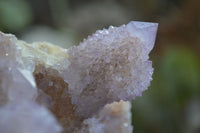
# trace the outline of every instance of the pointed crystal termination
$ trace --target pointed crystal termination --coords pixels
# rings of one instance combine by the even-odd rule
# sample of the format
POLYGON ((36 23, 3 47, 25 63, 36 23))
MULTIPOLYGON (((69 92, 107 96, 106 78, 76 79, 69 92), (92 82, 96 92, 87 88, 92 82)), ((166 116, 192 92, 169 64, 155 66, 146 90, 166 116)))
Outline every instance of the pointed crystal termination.
POLYGON ((130 22, 129 24, 118 27, 114 27, 112 26, 108 29, 100 30, 85 40, 78 46, 70 48, 68 51, 70 65, 64 74, 64 78, 68 85, 69 92, 72 97, 72 103, 76 105, 76 110, 77 114, 83 117, 87 118, 91 116, 95 113, 106 104, 121 100, 129 101, 133 99, 137 96, 141 96, 142 92, 148 88, 152 79, 153 68, 152 67, 152 62, 148 60, 149 58, 148 54, 153 47, 155 40, 157 28, 158 24, 154 23, 136 22, 130 22))
POLYGON ((155 41, 158 27, 158 23, 141 22, 140 22, 135 21, 131 22, 127 25, 127 29, 129 32, 131 36, 140 38, 144 43, 145 45, 146 43, 147 51, 148 52, 150 52, 153 48, 155 41))

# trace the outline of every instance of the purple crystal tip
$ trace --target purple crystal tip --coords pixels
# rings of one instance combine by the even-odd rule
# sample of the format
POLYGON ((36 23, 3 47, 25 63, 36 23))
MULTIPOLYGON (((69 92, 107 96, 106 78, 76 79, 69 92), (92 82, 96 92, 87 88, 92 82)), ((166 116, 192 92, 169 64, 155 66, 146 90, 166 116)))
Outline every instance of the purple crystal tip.
POLYGON ((158 27, 158 23, 144 22, 135 21, 131 21, 126 27, 127 27, 127 29, 131 36, 140 38, 144 43, 147 47, 150 52, 153 48, 155 41, 158 27))

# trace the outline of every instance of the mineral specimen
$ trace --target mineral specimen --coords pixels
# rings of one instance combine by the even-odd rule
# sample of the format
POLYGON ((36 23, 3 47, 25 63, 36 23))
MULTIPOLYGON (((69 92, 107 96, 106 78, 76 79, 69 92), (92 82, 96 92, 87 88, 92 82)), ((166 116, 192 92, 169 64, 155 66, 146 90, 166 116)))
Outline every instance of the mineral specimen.
POLYGON ((76 113, 84 117, 90 117, 102 107, 106 104, 121 100, 129 101, 133 99, 137 96, 141 95, 142 91, 146 90, 149 85, 152 78, 153 69, 151 63, 152 62, 148 60, 149 56, 148 55, 152 48, 155 40, 155 36, 157 28, 157 24, 151 23, 146 23, 130 22, 127 26, 123 25, 120 27, 110 27, 107 31, 106 29, 97 31, 96 33, 88 37, 88 39, 83 41, 79 46, 70 48, 68 52, 69 57, 68 57, 70 64, 64 75, 64 79, 68 84, 69 93, 73 96, 72 99, 72 103, 76 105, 77 109, 76 108, 76 113), (89 106, 86 105, 89 103, 89 106))
POLYGON ((129 24, 118 27, 109 27, 109 29, 100 30, 82 42, 79 46, 75 46, 69 49, 64 49, 54 45, 44 42, 36 42, 32 44, 17 40, 15 36, 8 34, 0 33, 0 124, 0 133, 15 133, 13 132, 28 133, 34 132, 41 133, 57 133, 61 132, 66 133, 131 133, 132 129, 131 122, 130 105, 129 101, 133 99, 137 96, 141 96, 142 92, 147 89, 152 79, 153 69, 148 55, 153 47, 155 40, 157 28, 157 23, 131 22, 129 24))

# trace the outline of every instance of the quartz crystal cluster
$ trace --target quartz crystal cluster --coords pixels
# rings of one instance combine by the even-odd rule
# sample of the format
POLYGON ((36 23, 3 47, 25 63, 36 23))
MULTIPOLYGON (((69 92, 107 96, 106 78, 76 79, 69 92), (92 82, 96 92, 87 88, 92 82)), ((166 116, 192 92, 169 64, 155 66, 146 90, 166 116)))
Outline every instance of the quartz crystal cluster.
POLYGON ((133 129, 131 122, 131 115, 130 110, 131 106, 129 101, 133 99, 137 96, 141 96, 143 91, 147 89, 152 79, 153 67, 148 55, 154 45, 158 25, 156 23, 136 22, 133 21, 128 24, 117 27, 110 26, 108 29, 100 30, 90 36, 79 45, 66 49, 60 47, 46 42, 36 42, 31 44, 18 40, 15 36, 8 34, 0 33, 0 133, 83 133, 131 133, 133 129))

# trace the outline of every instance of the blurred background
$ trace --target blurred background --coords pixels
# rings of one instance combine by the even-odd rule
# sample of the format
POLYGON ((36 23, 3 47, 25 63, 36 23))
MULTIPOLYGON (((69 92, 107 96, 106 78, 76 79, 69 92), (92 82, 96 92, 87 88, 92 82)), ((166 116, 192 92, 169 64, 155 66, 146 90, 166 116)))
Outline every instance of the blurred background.
POLYGON ((0 30, 7 33, 13 33, 19 38, 30 43, 34 41, 47 41, 61 46, 67 48, 73 45, 77 45, 86 37, 99 29, 107 28, 109 25, 118 26, 122 24, 126 24, 131 20, 155 22, 159 23, 158 35, 154 49, 149 56, 153 62, 153 66, 155 70, 152 83, 149 89, 143 93, 143 96, 136 98, 133 102, 132 114, 134 129, 134 133, 200 133, 200 0, 0 0, 0 30))

